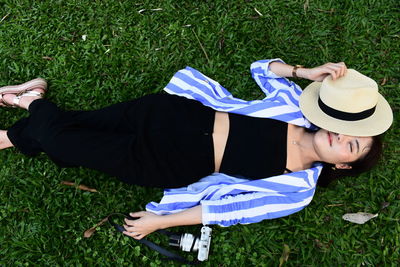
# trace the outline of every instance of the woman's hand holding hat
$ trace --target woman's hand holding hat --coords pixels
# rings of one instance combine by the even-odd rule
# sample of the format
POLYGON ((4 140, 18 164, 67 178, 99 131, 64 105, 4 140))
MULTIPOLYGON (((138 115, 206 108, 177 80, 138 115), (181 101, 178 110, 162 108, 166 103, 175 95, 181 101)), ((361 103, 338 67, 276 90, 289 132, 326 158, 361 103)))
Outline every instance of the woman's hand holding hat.
POLYGON ((303 78, 319 82, 323 81, 327 76, 331 75, 332 79, 335 80, 343 76, 347 73, 347 68, 344 62, 334 63, 327 63, 323 65, 317 67, 311 68, 305 68, 299 65, 293 66, 287 64, 283 62, 278 61, 274 61, 270 63, 269 68, 272 72, 278 76, 283 77, 288 77, 303 78))
POLYGON ((335 80, 345 75, 347 71, 347 68, 344 62, 341 62, 337 63, 327 63, 321 66, 316 67, 309 69, 304 69, 305 74, 301 75, 310 80, 321 82, 322 81, 329 75, 331 75, 333 80, 335 80))

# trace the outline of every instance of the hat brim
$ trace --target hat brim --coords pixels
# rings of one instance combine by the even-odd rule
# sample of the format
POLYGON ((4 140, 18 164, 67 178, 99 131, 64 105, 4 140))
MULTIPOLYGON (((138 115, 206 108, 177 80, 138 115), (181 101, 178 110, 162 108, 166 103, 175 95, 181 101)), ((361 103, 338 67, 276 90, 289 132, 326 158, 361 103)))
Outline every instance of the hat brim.
POLYGON ((311 122, 317 126, 326 130, 347 135, 356 136, 375 136, 383 133, 390 127, 393 121, 393 114, 390 106, 383 96, 379 94, 378 100, 375 111, 371 116, 365 119, 354 121, 349 121, 337 119, 326 114, 321 110, 318 104, 319 92, 321 86, 321 82, 313 82, 304 89, 300 97, 300 108, 305 117, 311 122))

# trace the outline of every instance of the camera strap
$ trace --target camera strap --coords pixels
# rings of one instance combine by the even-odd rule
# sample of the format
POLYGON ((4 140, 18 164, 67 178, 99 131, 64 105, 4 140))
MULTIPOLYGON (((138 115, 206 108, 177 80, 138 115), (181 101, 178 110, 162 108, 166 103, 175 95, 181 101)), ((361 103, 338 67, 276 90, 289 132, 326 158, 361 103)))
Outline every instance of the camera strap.
MULTIPOLYGON (((198 260, 192 261, 190 261, 175 253, 171 252, 164 248, 163 248, 144 238, 143 238, 139 240, 129 236, 131 238, 136 241, 145 245, 154 250, 167 257, 162 260, 172 260, 191 265, 196 265, 200 263, 198 260)), ((126 231, 124 227, 114 222, 112 219, 117 216, 123 216, 128 219, 135 219, 128 214, 118 213, 109 214, 108 221, 117 231, 121 232, 126 231)), ((162 229, 156 231, 169 237, 174 234, 170 232, 162 229)))

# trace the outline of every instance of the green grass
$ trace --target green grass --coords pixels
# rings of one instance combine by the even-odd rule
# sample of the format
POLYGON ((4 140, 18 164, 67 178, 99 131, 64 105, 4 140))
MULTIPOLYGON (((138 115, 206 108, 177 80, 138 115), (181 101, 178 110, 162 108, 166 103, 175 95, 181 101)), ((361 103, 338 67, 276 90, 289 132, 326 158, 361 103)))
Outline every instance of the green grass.
MULTIPOLYGON (((342 61, 377 80, 382 91, 394 109, 395 123, 385 136, 385 155, 381 165, 371 172, 356 178, 348 178, 327 188, 319 188, 311 205, 299 213, 283 218, 250 225, 242 225, 226 228, 214 227, 211 255, 205 266, 277 266, 285 244, 291 248, 287 266, 353 266, 366 265, 395 266, 400 264, 400 207, 399 120, 400 94, 399 85, 400 39, 399 6, 397 0, 376 1, 372 0, 342 1, 323 0, 277 1, 254 0, 250 1, 149 1, 96 1, 92 0, 48 1, 0 1, 0 86, 22 82, 38 76, 48 79, 50 88, 47 97, 66 109, 92 109, 162 90, 175 71, 189 65, 218 81, 238 97, 249 99, 263 97, 249 74, 249 64, 258 59, 280 57, 290 64, 313 66, 327 62, 342 61), (345 213, 360 211, 380 214, 364 225, 357 225, 342 221, 341 216, 345 213), (139 14, 138 10, 162 8, 162 11, 149 11, 139 14), (384 202, 390 203, 386 208, 381 208, 384 202), (87 34, 86 42, 81 38, 87 34), (255 8, 264 15, 258 15, 255 8)), ((174 264, 162 261, 160 255, 117 233, 106 224, 89 239, 83 238, 83 232, 108 214, 115 211, 123 212, 143 209, 146 203, 161 198, 161 190, 125 185, 110 177, 88 169, 59 169, 44 154, 34 159, 25 157, 13 149, 0 152, 0 265, 110 265, 153 266, 174 264), (91 193, 60 185, 61 180, 69 180, 96 188, 101 193, 91 193)), ((1 108, 0 127, 6 128, 25 115, 24 111, 1 108)), ((200 227, 181 227, 176 230, 198 233, 200 227)), ((166 240, 156 234, 149 238, 166 246, 166 240)), ((308 81, 299 81, 300 85, 305 86, 308 81)))

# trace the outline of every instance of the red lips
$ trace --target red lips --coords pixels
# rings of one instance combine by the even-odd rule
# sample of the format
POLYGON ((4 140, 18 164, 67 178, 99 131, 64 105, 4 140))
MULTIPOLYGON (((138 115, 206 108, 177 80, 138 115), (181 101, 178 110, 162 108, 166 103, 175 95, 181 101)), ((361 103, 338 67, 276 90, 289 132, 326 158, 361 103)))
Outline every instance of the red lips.
POLYGON ((331 147, 332 145, 332 138, 330 132, 329 131, 327 132, 328 138, 328 140, 331 147))

